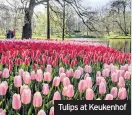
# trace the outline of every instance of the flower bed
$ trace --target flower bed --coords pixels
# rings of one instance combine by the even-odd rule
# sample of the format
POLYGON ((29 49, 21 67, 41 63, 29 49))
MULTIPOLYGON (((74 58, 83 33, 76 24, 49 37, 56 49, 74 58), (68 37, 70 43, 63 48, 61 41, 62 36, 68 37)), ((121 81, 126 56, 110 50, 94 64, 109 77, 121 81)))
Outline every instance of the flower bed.
POLYGON ((130 55, 99 44, 83 43, 79 42, 65 41, 66 42, 58 41, 37 41, 35 40, 31 41, 27 40, 23 41, 12 41, 6 40, 8 41, 0 41, 0 109, 0 113, 11 115, 30 115, 34 113, 34 115, 54 115, 54 100, 125 100, 125 99, 129 100, 131 92, 130 91, 130 55))

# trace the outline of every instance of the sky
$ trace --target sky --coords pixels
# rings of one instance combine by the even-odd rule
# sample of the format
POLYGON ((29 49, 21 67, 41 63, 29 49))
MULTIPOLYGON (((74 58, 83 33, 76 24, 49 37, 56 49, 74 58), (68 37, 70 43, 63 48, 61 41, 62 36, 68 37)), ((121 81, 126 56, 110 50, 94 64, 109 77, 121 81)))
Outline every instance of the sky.
MULTIPOLYGON (((89 6, 93 8, 99 8, 104 6, 112 0, 82 0, 82 6, 86 6, 85 7, 89 6)), ((44 8, 45 7, 41 5, 37 7, 34 9, 37 11, 42 11, 44 8)))

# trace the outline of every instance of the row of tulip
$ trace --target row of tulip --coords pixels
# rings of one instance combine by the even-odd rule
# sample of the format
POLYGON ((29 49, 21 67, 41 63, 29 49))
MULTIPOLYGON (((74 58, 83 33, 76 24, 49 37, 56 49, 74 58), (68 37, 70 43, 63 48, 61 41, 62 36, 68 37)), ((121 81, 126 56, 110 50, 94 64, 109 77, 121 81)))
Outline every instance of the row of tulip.
POLYGON ((9 115, 54 115, 54 100, 122 100, 126 99, 129 100, 131 92, 130 91, 130 54, 126 54, 122 52, 117 51, 111 48, 108 48, 102 45, 92 45, 88 43, 71 42, 43 41, 0 41, 0 109, 0 114, 4 115, 8 114, 9 115))

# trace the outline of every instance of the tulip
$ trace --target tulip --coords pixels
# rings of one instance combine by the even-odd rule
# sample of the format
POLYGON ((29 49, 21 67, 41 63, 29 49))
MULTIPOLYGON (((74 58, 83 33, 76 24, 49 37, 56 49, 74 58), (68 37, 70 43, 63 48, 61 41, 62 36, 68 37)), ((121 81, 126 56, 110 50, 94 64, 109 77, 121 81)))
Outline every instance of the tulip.
POLYGON ((52 103, 54 104, 54 100, 61 100, 61 97, 59 92, 57 90, 54 94, 52 103))
POLYGON ((70 79, 67 77, 63 79, 63 86, 69 86, 70 84, 70 79))
POLYGON ((44 81, 51 82, 52 78, 51 73, 47 72, 45 72, 44 75, 44 81))
POLYGON ((51 107, 49 114, 50 115, 54 115, 54 107, 51 107))
POLYGON ((126 71, 124 77, 124 78, 129 80, 131 76, 129 71, 126 71))
POLYGON ((90 76, 87 72, 84 77, 85 80, 87 77, 91 77, 90 76))
POLYGON ((31 74, 31 80, 35 80, 36 76, 37 78, 37 73, 36 75, 35 71, 32 71, 31 74))
POLYGON ((6 115, 6 111, 2 109, 0 109, 0 115, 6 115))
POLYGON ((78 85, 78 90, 81 94, 82 93, 86 90, 87 84, 86 86, 86 81, 85 80, 81 80, 78 85))
POLYGON ((74 90, 73 85, 69 85, 67 89, 67 97, 72 98, 74 95, 74 90))
POLYGON ((113 95, 109 94, 107 94, 105 98, 105 100, 113 100, 113 95))
POLYGON ((36 92, 33 97, 33 106, 36 107, 41 107, 42 105, 42 97, 40 92, 36 92))
POLYGON ((94 96, 94 93, 92 89, 88 88, 86 91, 86 100, 93 100, 94 96))
POLYGON ((111 95, 113 95, 113 98, 116 98, 118 93, 118 91, 117 87, 113 87, 111 90, 111 95))
POLYGON ((19 70, 19 74, 22 78, 24 74, 24 70, 22 69, 19 70))
POLYGON ((86 65, 84 69, 86 73, 92 73, 92 67, 90 65, 86 65))
POLYGON ((69 72, 71 78, 74 74, 74 72, 72 68, 71 69, 70 67, 69 72))
POLYGON ((63 82, 63 81, 66 76, 66 74, 65 73, 61 73, 60 76, 60 81, 63 82))
POLYGON ((30 84, 31 82, 31 78, 29 72, 25 72, 23 76, 23 80, 25 84, 30 84))
POLYGON ((38 69, 35 77, 36 81, 41 82, 43 79, 43 73, 41 69, 39 69, 39 71, 38 69))
POLYGON ((104 69, 102 73, 103 77, 109 77, 110 71, 109 69, 104 69))
POLYGON ((96 85, 99 85, 101 82, 103 78, 104 77, 96 77, 96 85))
POLYGON ((5 68, 3 71, 2 76, 4 78, 9 78, 9 69, 5 68))
POLYGON ((60 84, 60 77, 54 77, 53 82, 53 86, 58 87, 60 84))
POLYGON ((118 98, 122 100, 126 99, 127 97, 127 93, 126 88, 120 88, 118 94, 118 98))
POLYGON ((92 88, 92 81, 91 77, 87 77, 86 80, 86 87, 88 88, 92 88))
POLYGON ((99 93, 101 94, 105 94, 106 92, 106 84, 102 82, 101 82, 99 86, 99 93))
POLYGON ((101 73, 102 72, 98 71, 97 70, 96 77, 101 77, 101 73))
POLYGON ((31 101, 31 91, 28 87, 28 89, 24 89, 22 92, 21 96, 21 100, 23 104, 29 104, 31 101))
POLYGON ((82 67, 78 66, 77 70, 80 70, 81 72, 81 74, 83 74, 83 70, 84 71, 82 67))
POLYGON ((42 92, 44 95, 48 95, 49 91, 49 85, 47 84, 43 84, 42 92))
POLYGON ((124 87, 125 87, 125 81, 123 77, 120 77, 119 80, 118 84, 119 88, 124 87))
POLYGON ((20 93, 21 95, 24 89, 29 89, 28 85, 24 85, 20 87, 20 93))
POLYGON ((50 72, 52 72, 52 66, 51 65, 47 65, 46 72, 52 73, 50 72))
POLYGON ((38 113, 37 115, 46 115, 45 111, 41 109, 38 113))
POLYGON ((61 73, 65 73, 65 69, 62 67, 60 67, 59 70, 59 76, 61 73))
POLYGON ((2 81, 4 82, 0 83, 0 95, 2 96, 6 95, 8 88, 8 83, 6 81, 2 81))
POLYGON ((16 110, 19 110, 21 108, 21 104, 20 95, 19 94, 15 94, 13 95, 12 104, 12 108, 16 110))
POLYGON ((112 73, 111 78, 112 82, 114 83, 118 82, 118 77, 117 73, 113 72, 115 73, 112 73))
POLYGON ((22 83, 22 78, 19 74, 19 76, 15 76, 14 81, 14 86, 17 87, 21 87, 22 83))
POLYGON ((81 71, 80 70, 76 70, 74 73, 74 78, 79 79, 80 79, 81 75, 81 71))
POLYGON ((62 91, 62 95, 64 96, 68 96, 67 95, 68 88, 66 87, 64 87, 62 91))

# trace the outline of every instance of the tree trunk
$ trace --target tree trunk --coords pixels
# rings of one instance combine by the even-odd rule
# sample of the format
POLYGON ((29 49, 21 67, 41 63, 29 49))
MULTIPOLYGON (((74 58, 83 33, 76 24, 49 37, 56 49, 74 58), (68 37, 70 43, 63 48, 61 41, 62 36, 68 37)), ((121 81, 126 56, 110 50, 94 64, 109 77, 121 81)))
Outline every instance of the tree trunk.
POLYGON ((22 35, 22 39, 27 39, 32 38, 32 21, 33 13, 35 5, 35 0, 30 0, 29 8, 25 9, 25 12, 24 23, 22 35))
POLYGON ((64 0, 63 13, 63 25, 62 36, 62 40, 64 40, 65 36, 65 4, 66 6, 65 0, 64 0))
POLYGON ((126 24, 126 7, 124 3, 124 9, 123 13, 124 21, 124 33, 127 37, 128 34, 126 24))
POLYGON ((50 39, 50 14, 49 7, 50 3, 49 5, 49 0, 47 0, 47 39, 50 39))

